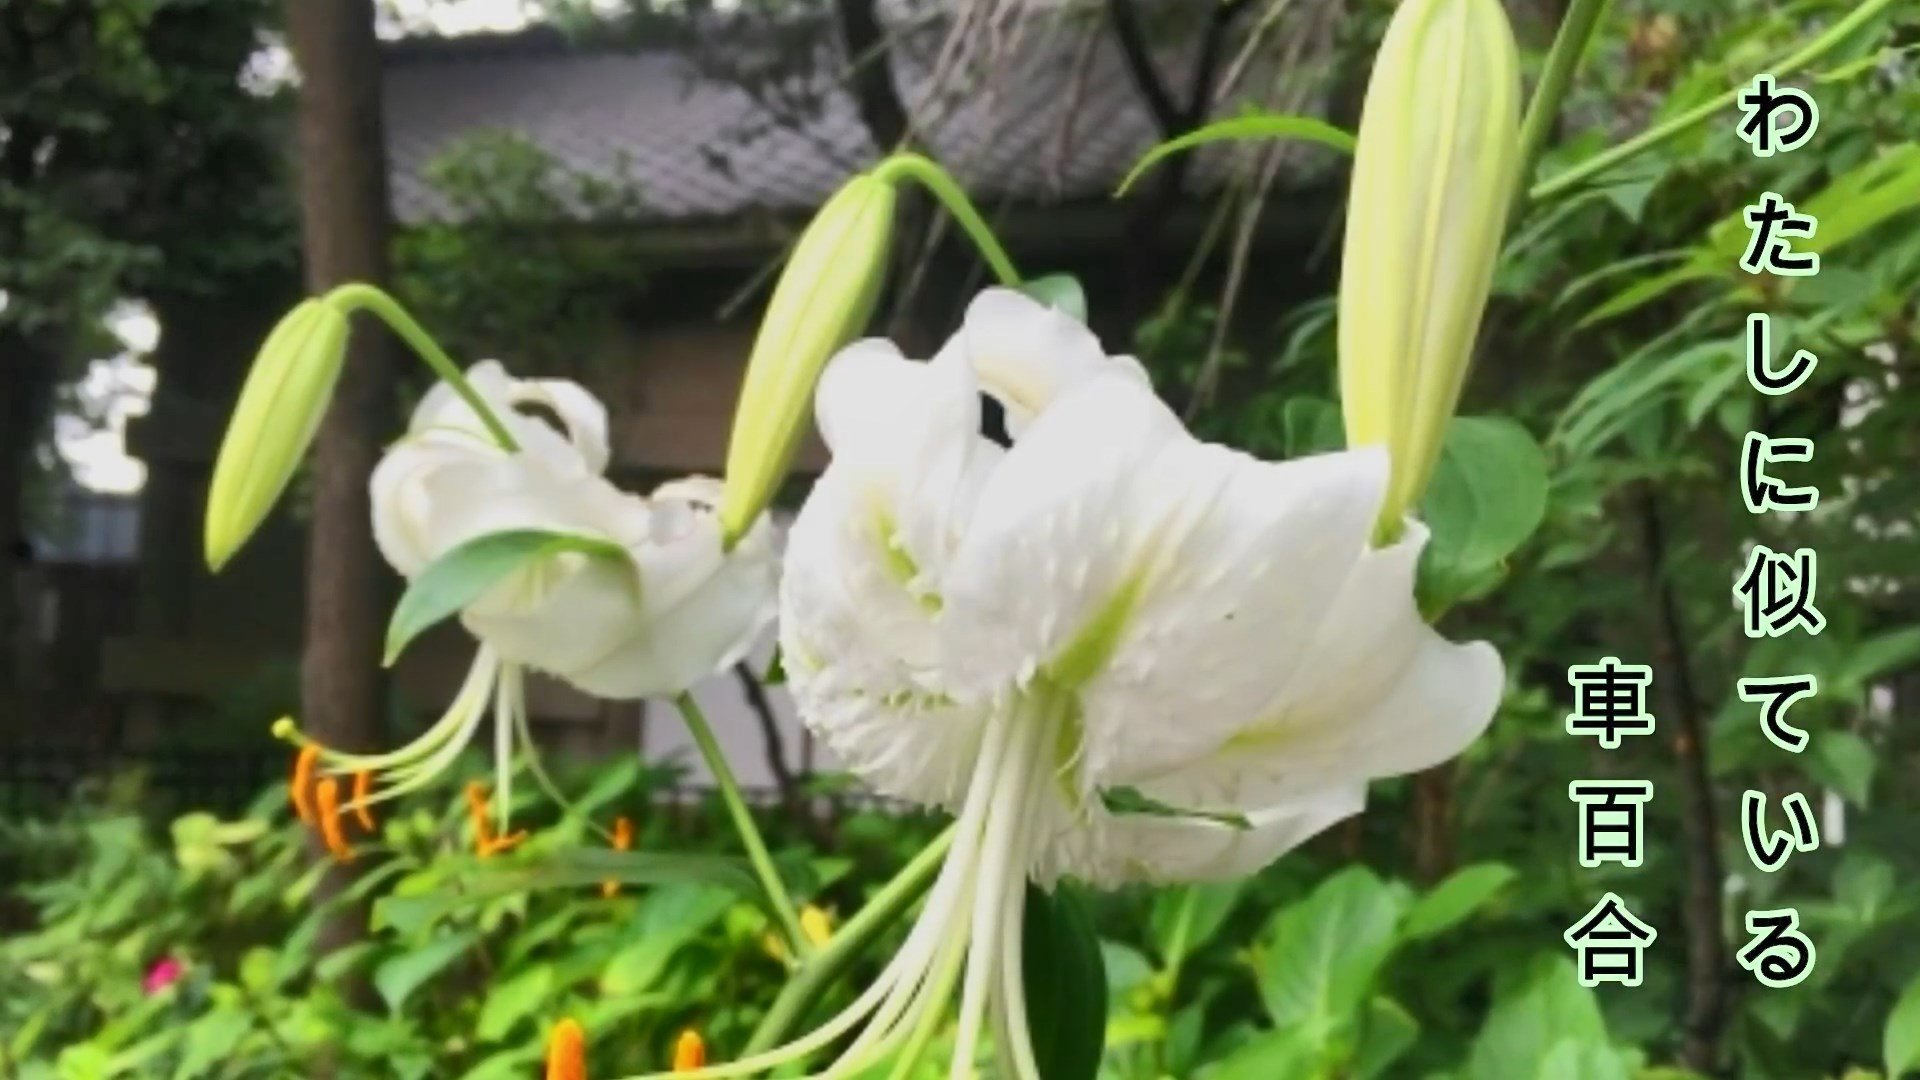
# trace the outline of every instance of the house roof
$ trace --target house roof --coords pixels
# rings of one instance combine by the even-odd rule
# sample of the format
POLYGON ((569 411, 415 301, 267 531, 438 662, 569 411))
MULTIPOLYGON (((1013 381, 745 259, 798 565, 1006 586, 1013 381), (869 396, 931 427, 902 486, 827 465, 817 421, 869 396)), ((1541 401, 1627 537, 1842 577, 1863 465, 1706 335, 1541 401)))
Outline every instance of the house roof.
MULTIPOLYGON (((845 177, 878 156, 823 22, 747 26, 737 21, 613 46, 575 43, 550 29, 452 39, 415 39, 386 46, 384 90, 394 209, 408 223, 457 218, 460 210, 434 185, 430 166, 465 136, 506 130, 533 142, 575 176, 629 186, 637 206, 628 216, 655 223, 717 222, 765 211, 792 212, 815 208, 845 177)), ((884 6, 891 69, 928 152, 943 162, 978 200, 1043 206, 1106 197, 1138 156, 1158 140, 1158 130, 1128 74, 1111 30, 1097 18, 1033 15, 978 40, 994 42, 993 55, 942 60, 946 25, 884 6)), ((1156 59, 1172 84, 1184 85, 1196 51, 1194 36, 1161 33, 1156 59)), ((1272 85, 1274 64, 1247 63, 1214 112, 1229 112, 1272 85)), ((1205 153, 1193 176, 1201 187, 1227 176, 1230 149, 1205 153)), ((1326 157, 1310 152, 1295 156, 1281 183, 1305 182, 1325 168, 1326 157)))

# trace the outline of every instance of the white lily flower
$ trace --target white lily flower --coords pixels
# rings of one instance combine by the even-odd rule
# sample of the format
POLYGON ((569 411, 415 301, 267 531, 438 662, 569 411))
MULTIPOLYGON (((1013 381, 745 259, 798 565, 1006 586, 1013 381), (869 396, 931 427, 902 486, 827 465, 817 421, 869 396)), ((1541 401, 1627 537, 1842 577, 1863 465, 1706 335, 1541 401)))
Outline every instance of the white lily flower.
POLYGON ((646 498, 621 491, 602 475, 609 459, 606 411, 592 395, 571 381, 514 379, 495 361, 482 361, 467 372, 467 381, 520 446, 516 453, 502 448, 467 402, 442 382, 427 393, 413 414, 408 434, 387 451, 372 475, 373 528, 378 547, 395 570, 411 580, 459 545, 493 533, 531 528, 610 541, 624 557, 610 560, 570 551, 549 555, 512 572, 460 612, 463 624, 482 643, 466 681, 442 719, 407 747, 376 756, 321 752, 321 763, 335 773, 371 770, 383 781, 372 802, 417 789, 445 769, 471 741, 492 705, 500 776, 497 809, 504 824, 510 797, 506 784, 514 739, 528 745, 522 669, 542 670, 598 697, 625 699, 677 693, 743 657, 774 616, 777 561, 771 525, 762 519, 729 551, 723 550, 717 514, 721 482, 702 476, 667 482, 646 498), (545 409, 560 426, 553 426, 528 409, 545 409))
POLYGON ((849 767, 886 794, 955 810, 959 831, 917 924, 891 966, 854 1006, 810 1036, 773 1053, 691 1075, 746 1075, 816 1049, 865 1022, 865 1028, 824 1076, 850 1075, 909 1043, 920 1019, 962 993, 952 1077, 969 1076, 982 1024, 994 1022, 1011 1076, 1036 1080, 1027 1033, 1020 956, 1026 880, 1183 881, 1243 876, 1362 807, 1368 780, 1426 768, 1459 753, 1489 723, 1503 687, 1502 662, 1487 643, 1449 644, 1419 619, 1412 576, 1426 533, 1415 521, 1391 547, 1371 549, 1368 537, 1388 483, 1388 456, 1378 447, 1273 464, 1193 438, 1157 398, 1134 360, 1108 356, 1084 326, 1013 291, 990 289, 970 306, 960 333, 928 364, 905 360, 886 342, 858 342, 830 363, 817 393, 818 421, 834 457, 791 530, 781 589, 781 645, 803 719, 849 767), (983 400, 1005 412, 1007 439, 982 435, 983 400))

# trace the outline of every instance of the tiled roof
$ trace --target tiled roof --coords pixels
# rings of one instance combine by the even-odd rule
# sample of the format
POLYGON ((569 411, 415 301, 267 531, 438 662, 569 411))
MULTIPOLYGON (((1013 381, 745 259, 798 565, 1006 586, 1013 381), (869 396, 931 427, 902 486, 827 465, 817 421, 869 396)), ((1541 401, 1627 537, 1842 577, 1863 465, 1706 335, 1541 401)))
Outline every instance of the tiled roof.
MULTIPOLYGON (((813 208, 851 172, 877 156, 843 76, 844 67, 819 34, 794 36, 786 27, 786 53, 821 57, 762 91, 716 66, 770 52, 766 43, 730 30, 619 49, 573 45, 547 30, 481 39, 403 42, 388 46, 384 91, 396 215, 409 223, 455 216, 428 178, 429 165, 464 136, 502 130, 524 136, 577 174, 634 185, 642 221, 711 222, 758 210, 791 211, 813 208)), ((1030 17, 1003 33, 991 60, 940 67, 945 25, 890 26, 890 63, 929 152, 953 170, 976 198, 1041 205, 1105 196, 1140 153, 1159 139, 1152 119, 1128 75, 1110 28, 1081 14, 1074 19, 1030 17)), ((1190 34, 1185 42, 1159 47, 1157 60, 1173 85, 1184 85, 1194 50, 1190 34)), ((1209 151, 1195 175, 1202 185, 1223 175, 1227 151, 1209 151)), ((1248 64, 1239 87, 1269 85, 1272 65, 1248 64)), ((1297 179, 1318 171, 1326 159, 1311 153, 1295 157, 1297 179)), ((1233 110, 1249 95, 1237 89, 1215 113, 1233 110)))

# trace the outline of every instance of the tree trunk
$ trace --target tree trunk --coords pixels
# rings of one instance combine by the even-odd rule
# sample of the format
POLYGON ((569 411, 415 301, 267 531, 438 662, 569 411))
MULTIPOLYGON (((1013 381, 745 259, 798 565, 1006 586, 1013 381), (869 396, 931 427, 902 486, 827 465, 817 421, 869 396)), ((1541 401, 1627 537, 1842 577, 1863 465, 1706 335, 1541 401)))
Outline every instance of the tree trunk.
POLYGON ((55 377, 56 357, 38 342, 14 327, 0 330, 0 414, 0 541, 6 544, 0 586, 0 736, 17 736, 34 718, 28 714, 21 658, 24 645, 24 614, 20 609, 19 579, 32 554, 27 539, 27 496, 35 466, 33 454, 45 427, 55 377))
MULTIPOLYGON (((331 406, 319 430, 314 452, 304 652, 301 675, 303 725, 324 743, 360 751, 372 747, 381 731, 384 697, 380 650, 385 581, 371 534, 368 482, 392 408, 392 370, 387 339, 363 326, 356 332, 331 406)), ((301 78, 298 112, 299 188, 306 282, 315 295, 349 280, 380 284, 387 279, 389 230, 379 66, 372 0, 286 0, 287 33, 301 78)), ((364 912, 344 908, 322 933, 319 947, 323 953, 358 938, 364 925, 364 912)), ((333 890, 343 885, 343 875, 330 875, 333 890)))

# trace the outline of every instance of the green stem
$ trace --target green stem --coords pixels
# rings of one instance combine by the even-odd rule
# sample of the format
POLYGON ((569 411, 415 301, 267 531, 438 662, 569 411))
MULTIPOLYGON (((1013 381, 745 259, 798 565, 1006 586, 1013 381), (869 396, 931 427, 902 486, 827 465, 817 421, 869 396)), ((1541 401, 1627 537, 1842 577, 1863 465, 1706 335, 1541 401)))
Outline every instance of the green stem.
POLYGON ((796 906, 775 866, 741 792, 740 786, 703 713, 689 692, 682 692, 675 700, 721 795, 748 856, 795 955, 804 961, 810 951, 810 945, 800 925, 796 906))
POLYGON ((1527 110, 1522 126, 1516 188, 1510 217, 1518 217, 1526 202, 1528 193, 1522 185, 1531 177, 1540 154, 1544 148, 1574 74, 1590 43, 1607 0, 1572 0, 1562 19, 1527 110))
POLYGON ((936 197, 973 241, 1001 284, 1013 288, 1019 287, 1023 281, 1003 247, 974 205, 949 174, 936 163, 922 155, 911 153, 897 153, 882 161, 871 173, 875 178, 896 185, 901 178, 914 179, 936 197))
POLYGON ((323 300, 347 315, 359 310, 366 310, 377 316, 414 349, 417 355, 464 400, 503 449, 511 453, 521 448, 497 416, 441 347, 392 297, 377 287, 363 283, 352 283, 335 288, 323 300))
POLYGON ((834 934, 822 951, 805 963, 782 990, 744 1049, 742 1057, 759 1054, 777 1045, 823 993, 884 930, 895 922, 932 883, 952 842, 955 830, 951 826, 911 861, 834 934))
MULTIPOLYGON (((1733 104, 1744 86, 1737 86, 1676 117, 1533 186, 1528 193, 1529 198, 1537 201, 1558 195, 1646 150, 1663 143, 1733 104)), ((1893 4, 1894 0, 1867 0, 1812 41, 1773 64, 1760 68, 1782 78, 1793 75, 1836 47, 1879 13, 1893 4)))

